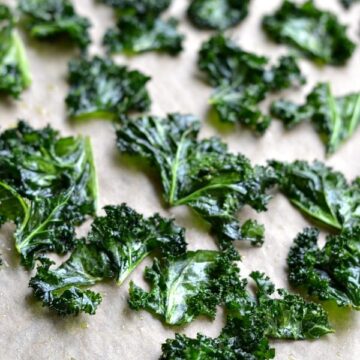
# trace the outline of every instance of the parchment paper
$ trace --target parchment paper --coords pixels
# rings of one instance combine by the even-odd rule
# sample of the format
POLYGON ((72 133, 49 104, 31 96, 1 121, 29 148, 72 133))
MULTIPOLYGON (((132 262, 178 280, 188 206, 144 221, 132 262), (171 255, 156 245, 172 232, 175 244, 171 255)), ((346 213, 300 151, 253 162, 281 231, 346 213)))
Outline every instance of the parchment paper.
MULTIPOLYGON (((184 328, 168 328, 148 313, 131 311, 126 303, 129 279, 120 287, 113 284, 98 285, 92 288, 102 293, 104 299, 95 316, 81 316, 74 318, 61 318, 52 314, 33 299, 28 283, 30 276, 19 264, 19 259, 14 249, 12 235, 14 227, 6 224, 0 231, 0 250, 6 263, 0 271, 0 360, 87 359, 156 360, 161 352, 160 345, 177 330, 194 337, 198 331, 214 337, 218 334, 224 322, 221 308, 215 321, 200 319, 184 328)), ((2 129, 14 125, 18 118, 27 119, 34 127, 42 127, 49 123, 64 134, 85 134, 91 136, 98 170, 101 206, 125 202, 147 216, 155 212, 174 217, 180 225, 185 226, 190 249, 216 249, 214 241, 208 234, 207 225, 185 208, 166 209, 161 198, 161 188, 156 175, 144 172, 136 163, 118 154, 115 145, 115 134, 111 122, 99 120, 71 123, 66 119, 64 101, 67 90, 66 78, 68 61, 76 52, 64 46, 32 41, 23 33, 33 76, 33 84, 19 102, 0 102, 0 125, 2 129)), ((334 155, 326 160, 324 156, 324 148, 311 125, 304 124, 289 132, 284 131, 280 123, 275 120, 264 137, 256 138, 248 131, 238 128, 220 126, 215 120, 209 120, 207 101, 212 89, 199 80, 196 65, 197 53, 200 45, 211 33, 197 31, 184 18, 187 0, 174 0, 169 13, 181 18, 181 30, 186 34, 185 51, 177 58, 152 53, 128 59, 118 56, 115 60, 151 75, 150 91, 153 100, 152 113, 161 115, 175 111, 194 114, 203 119, 202 137, 219 134, 229 145, 232 151, 244 153, 257 164, 272 158, 291 161, 297 159, 320 159, 342 171, 351 179, 360 174, 359 154, 360 150, 360 131, 334 155)), ((259 214, 247 209, 239 215, 242 220, 251 215, 266 225, 266 242, 262 248, 252 248, 240 243, 236 245, 243 256, 242 275, 246 276, 252 270, 265 271, 279 287, 288 287, 286 275, 286 257, 293 238, 309 223, 278 193, 270 204, 268 212, 259 214)), ((335 311, 327 307, 336 332, 317 341, 282 341, 272 342, 276 349, 277 359, 296 360, 304 359, 319 360, 355 360, 360 358, 360 314, 345 310, 335 311)), ((306 60, 300 63, 309 83, 301 90, 287 91, 284 96, 301 102, 317 81, 330 80, 336 94, 340 95, 360 89, 359 49, 345 68, 326 67, 318 68, 306 60)), ((281 0, 252 0, 250 15, 243 23, 230 32, 243 48, 275 58, 287 52, 287 48, 270 43, 260 29, 260 19, 280 4, 281 0)), ((105 29, 113 24, 112 12, 106 7, 98 4, 93 0, 75 0, 79 12, 90 17, 93 23, 92 34, 94 42, 90 53, 102 53, 101 39, 105 29)), ((337 0, 317 0, 318 4, 337 13, 341 21, 350 25, 350 35, 359 44, 360 6, 354 6, 350 12, 343 11, 337 0)), ((142 285, 142 269, 152 262, 148 259, 129 277, 142 285)), ((87 225, 80 232, 86 235, 87 225)), ((269 100, 263 105, 266 111, 269 100)), ((4 1, 14 5, 16 1, 4 1)))

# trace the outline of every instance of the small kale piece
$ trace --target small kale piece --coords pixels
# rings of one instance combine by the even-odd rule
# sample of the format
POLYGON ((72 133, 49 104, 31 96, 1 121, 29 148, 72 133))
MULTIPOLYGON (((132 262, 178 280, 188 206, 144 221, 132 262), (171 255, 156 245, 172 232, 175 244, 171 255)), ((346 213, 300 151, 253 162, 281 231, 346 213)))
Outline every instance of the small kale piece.
POLYGON ((352 55, 356 46, 348 37, 346 33, 346 27, 339 23, 335 14, 327 11, 319 10, 314 4, 313 0, 308 0, 301 4, 297 4, 291 1, 284 0, 280 8, 272 15, 265 16, 263 20, 263 28, 270 38, 279 43, 283 43, 288 44, 297 49, 307 57, 317 62, 322 64, 343 65, 352 55))
POLYGON ((80 16, 76 12, 71 1, 67 0, 19 0, 19 8, 23 16, 23 21, 25 25, 30 31, 31 36, 42 40, 46 39, 47 40, 59 37, 65 37, 75 43, 82 49, 86 49, 91 41, 89 33, 89 29, 91 25, 88 19, 80 16))
POLYGON ((60 137, 57 131, 48 126, 42 129, 34 129, 21 120, 15 128, 7 129, 0 136, 0 175, 1 181, 10 185, 23 197, 32 200, 39 198, 53 198, 72 190, 68 203, 67 209, 75 223, 81 223, 86 215, 94 215, 97 205, 97 183, 96 174, 90 139, 86 137, 60 137))
POLYGON ((170 6, 171 0, 99 0, 102 2, 112 7, 117 10, 122 14, 127 13, 125 14, 140 15, 147 15, 151 14, 153 16, 158 16, 170 6))
POLYGON ((242 227, 236 217, 237 212, 247 204, 259 211, 264 211, 270 198, 266 191, 273 183, 275 179, 273 172, 267 168, 257 166, 253 168, 248 159, 242 155, 235 155, 228 152, 227 146, 217 138, 212 138, 200 141, 197 139, 200 128, 200 122, 191 115, 170 114, 165 119, 149 116, 144 116, 137 119, 123 119, 121 125, 117 131, 117 144, 120 152, 139 156, 148 160, 160 173, 166 203, 172 206, 188 205, 210 223, 222 246, 226 246, 233 240, 248 239, 256 244, 262 243, 264 228, 249 219, 242 227))
POLYGON ((155 259, 152 267, 145 270, 145 278, 151 285, 151 291, 147 292, 132 283, 130 285, 130 293, 129 304, 132 309, 137 310, 144 309, 153 313, 160 317, 166 324, 173 325, 182 325, 192 322, 198 315, 205 315, 214 319, 216 312, 216 306, 220 304, 222 300, 221 294, 226 283, 223 278, 226 276, 229 267, 233 266, 231 258, 218 251, 199 250, 194 252, 188 252, 182 256, 170 259, 162 259, 162 261, 155 259))
POLYGON ((288 255, 289 281, 295 286, 306 288, 309 294, 315 296, 324 301, 335 301, 339 307, 348 306, 360 311, 360 226, 344 230, 340 235, 328 235, 325 246, 320 250, 318 243, 319 230, 312 228, 308 228, 298 235, 288 255))
POLYGON ((232 123, 239 122, 259 134, 264 134, 271 122, 271 117, 263 115, 259 107, 259 103, 264 100, 269 92, 282 90, 292 86, 298 86, 306 82, 294 57, 286 56, 280 57, 278 65, 268 66, 268 58, 244 51, 239 47, 232 40, 221 35, 215 35, 203 44, 199 53, 198 67, 206 76, 209 83, 217 88, 211 98, 210 103, 218 113, 221 121, 232 123))
POLYGON ((121 114, 133 111, 146 111, 150 106, 151 101, 147 90, 146 85, 151 78, 136 70, 131 71, 125 66, 118 66, 112 60, 95 57, 91 59, 74 59, 69 64, 69 76, 70 90, 66 100, 69 117, 77 119, 84 119, 100 117, 105 118, 115 118, 121 114))
POLYGON ((30 71, 23 44, 15 29, 15 19, 9 7, 0 4, 0 94, 6 94, 16 98, 31 84, 31 80, 30 71))
POLYGON ((360 182, 359 178, 355 179, 352 184, 349 184, 342 173, 336 171, 320 162, 316 161, 312 164, 302 161, 296 161, 292 163, 284 163, 273 161, 269 163, 274 169, 278 175, 278 180, 280 189, 289 200, 301 211, 312 219, 335 230, 341 230, 360 225, 360 182))
POLYGON ((334 97, 329 83, 319 83, 311 92, 307 97, 305 105, 297 105, 288 101, 280 100, 273 103, 271 109, 271 113, 282 120, 287 128, 291 128, 305 120, 310 120, 314 125, 322 140, 326 146, 326 150, 328 154, 334 153, 345 141, 349 139, 360 125, 360 92, 350 94, 340 97, 334 97))
POLYGON ((353 5, 359 2, 359 0, 340 0, 341 4, 347 9, 348 9, 353 5))
POLYGON ((68 260, 54 270, 49 267, 53 264, 47 260, 39 267, 36 276, 31 279, 30 284, 34 291, 35 296, 51 309, 62 315, 75 315, 82 311, 93 315, 98 305, 101 301, 101 296, 87 289, 98 282, 113 279, 120 285, 143 259, 152 252, 158 250, 165 255, 170 257, 180 255, 186 251, 186 243, 184 237, 184 230, 175 225, 172 220, 164 219, 157 214, 147 219, 124 204, 120 206, 109 206, 105 207, 106 216, 95 218, 90 231, 86 240, 79 241, 77 246, 68 260))
POLYGON ((240 1, 234 0, 193 0, 188 9, 187 14, 190 21, 198 28, 203 29, 224 30, 234 26, 241 22, 248 14, 248 9, 250 0, 244 0, 240 1))
POLYGON ((104 37, 103 44, 110 53, 124 53, 128 55, 136 54, 151 51, 157 51, 167 53, 171 55, 176 55, 183 50, 182 44, 185 37, 177 31, 178 21, 174 18, 164 20, 150 16, 138 17, 131 15, 124 15, 119 17, 116 28, 112 28, 107 31, 104 37))

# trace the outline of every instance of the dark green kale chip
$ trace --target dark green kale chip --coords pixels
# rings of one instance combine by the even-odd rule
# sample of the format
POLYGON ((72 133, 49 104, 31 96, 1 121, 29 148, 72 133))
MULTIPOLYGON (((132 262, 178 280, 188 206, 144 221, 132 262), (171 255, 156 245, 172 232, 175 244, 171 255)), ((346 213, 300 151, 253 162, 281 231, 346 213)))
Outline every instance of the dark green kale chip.
POLYGON ((150 15, 155 16, 159 15, 169 7, 171 0, 100 0, 100 2, 104 3, 111 6, 117 10, 122 14, 127 13, 125 14, 140 15, 150 15))
POLYGON ((88 215, 92 215, 96 212, 97 204, 97 182, 90 140, 81 136, 60 138, 58 132, 49 127, 38 130, 32 128, 24 122, 19 122, 16 128, 6 130, 0 136, 0 201, 1 205, 0 215, 4 221, 13 221, 17 226, 15 234, 16 247, 20 254, 23 265, 33 268, 35 259, 42 253, 53 251, 63 254, 73 247, 74 241, 74 226, 82 223, 88 215))
POLYGON ((140 310, 144 309, 158 315, 167 325, 182 325, 192 322, 198 315, 204 315, 214 319, 216 312, 216 307, 222 302, 221 291, 224 285, 222 279, 228 273, 228 268, 232 266, 232 260, 221 252, 206 250, 200 250, 193 252, 188 252, 182 256, 170 259, 155 260, 151 268, 147 267, 145 270, 145 278, 151 285, 151 291, 147 292, 137 286, 132 282, 130 285, 130 293, 129 304, 132 309, 136 310, 140 310))
POLYGON ((250 0, 240 0, 242 1, 234 0, 192 0, 187 12, 189 20, 198 28, 203 29, 224 30, 238 24, 248 15, 248 11, 250 0))
POLYGON ((291 1, 284 0, 280 8, 274 14, 263 17, 263 28, 270 38, 279 43, 285 43, 299 50, 302 54, 315 61, 321 64, 343 65, 352 55, 356 46, 348 37, 346 33, 346 27, 339 23, 336 15, 327 11, 319 10, 314 4, 312 0, 306 1, 301 4, 297 4, 291 1))
POLYGON ((305 105, 297 105, 291 102, 283 100, 279 100, 274 102, 271 107, 271 113, 276 117, 282 120, 287 128, 291 128, 304 121, 309 120, 313 123, 316 129, 325 145, 328 154, 334 153, 342 144, 352 136, 357 129, 360 123, 360 92, 354 93, 339 97, 334 97, 329 83, 319 83, 307 97, 305 105))
POLYGON ((0 134, 0 175, 1 181, 12 186, 22 197, 32 200, 39 198, 51 198, 71 192, 67 207, 74 222, 80 223, 84 220, 84 216, 95 214, 97 206, 97 182, 90 138, 81 136, 71 137, 60 137, 59 132, 48 126, 39 130, 31 128, 26 122, 20 121, 15 128, 11 128, 0 134))
POLYGON ((82 17, 77 14, 71 1, 69 0, 19 0, 19 9, 22 14, 24 24, 29 30, 32 37, 44 40, 48 40, 60 37, 64 37, 76 44, 82 49, 86 49, 91 41, 89 31, 91 24, 87 18, 82 17))
POLYGON ((304 161, 296 161, 292 163, 283 163, 271 160, 270 164, 274 169, 278 176, 278 181, 280 189, 289 200, 302 212, 317 222, 338 231, 360 225, 360 179, 358 178, 349 184, 342 173, 338 172, 318 161, 311 164, 304 161))
POLYGON ((53 264, 46 259, 39 268, 36 275, 31 279, 30 284, 34 291, 34 295, 46 306, 62 315, 76 315, 80 312, 94 314, 98 305, 101 301, 101 296, 86 288, 104 280, 115 280, 118 284, 122 283, 144 258, 152 252, 157 251, 168 257, 178 256, 186 251, 186 243, 184 237, 184 229, 175 225, 173 221, 163 218, 157 214, 147 219, 124 204, 120 206, 109 206, 105 207, 106 216, 95 218, 86 240, 79 241, 77 246, 68 260, 55 269, 49 267, 53 264))
POLYGON ((168 339, 162 347, 163 352, 161 360, 173 359, 190 360, 194 358, 206 360, 211 359, 217 360, 228 359, 240 360, 245 359, 271 359, 275 357, 275 350, 269 347, 269 339, 314 339, 329 333, 333 332, 326 313, 320 305, 304 301, 300 296, 291 294, 282 288, 278 290, 279 297, 273 298, 272 296, 275 291, 273 283, 262 273, 254 272, 250 275, 255 281, 257 288, 255 297, 246 290, 247 280, 239 278, 239 270, 235 264, 227 264, 227 272, 221 276, 221 296, 226 305, 227 313, 226 324, 218 338, 210 338, 200 334, 194 340, 183 335, 176 334, 175 339, 168 339))
POLYGON ((123 119, 117 131, 117 144, 120 152, 139 156, 149 161, 160 173, 166 203, 171 206, 188 205, 212 225, 212 230, 218 238, 221 245, 226 247, 234 240, 248 239, 255 244, 260 244, 263 240, 264 227, 249 219, 242 227, 236 216, 239 210, 248 204, 257 211, 264 211, 270 198, 266 190, 271 187, 275 179, 273 172, 266 167, 252 166, 247 158, 240 154, 236 155, 229 153, 226 145, 217 138, 211 138, 201 141, 197 140, 200 127, 200 122, 191 115, 169 114, 165 119, 151 116, 144 116, 137 119, 123 119))
POLYGON ((125 66, 119 66, 109 59, 105 59, 98 57, 90 59, 81 58, 72 60, 69 64, 69 78, 70 90, 66 99, 66 103, 68 110, 68 116, 75 119, 102 118, 108 118, 113 119, 122 114, 134 111, 144 111, 149 109, 151 102, 146 85, 151 78, 138 71, 134 70, 130 70, 125 66))
POLYGON ((17 99, 23 91, 31 85, 31 78, 30 71, 23 44, 15 29, 15 20, 10 8, 5 5, 0 4, 0 95, 9 95, 17 99))
POLYGON ((230 39, 220 35, 215 35, 203 44, 199 53, 198 67, 206 76, 208 83, 217 88, 209 101, 218 114, 221 121, 233 123, 239 122, 259 134, 264 134, 271 122, 271 118, 263 114, 259 108, 259 103, 264 100, 269 92, 282 90, 294 86, 300 86, 306 82, 294 57, 290 56, 281 57, 277 65, 269 66, 269 58, 244 51, 230 39))
POLYGON ((104 45, 110 53, 123 53, 130 55, 152 51, 168 53, 171 55, 176 55, 181 52, 183 48, 182 44, 185 37, 177 31, 178 21, 174 18, 164 20, 150 16, 138 17, 131 15, 124 15, 119 17, 116 27, 108 30, 105 35, 103 41, 104 45))
POLYGON ((345 307, 350 307, 356 310, 360 310, 360 227, 358 226, 344 230, 340 235, 328 235, 325 246, 320 250, 318 243, 319 230, 312 228, 308 228, 298 235, 288 255, 289 280, 292 285, 305 288, 309 294, 314 296, 324 301, 334 301, 338 306, 345 307))
POLYGON ((340 0, 341 4, 347 9, 348 9, 353 5, 359 2, 359 0, 340 0))

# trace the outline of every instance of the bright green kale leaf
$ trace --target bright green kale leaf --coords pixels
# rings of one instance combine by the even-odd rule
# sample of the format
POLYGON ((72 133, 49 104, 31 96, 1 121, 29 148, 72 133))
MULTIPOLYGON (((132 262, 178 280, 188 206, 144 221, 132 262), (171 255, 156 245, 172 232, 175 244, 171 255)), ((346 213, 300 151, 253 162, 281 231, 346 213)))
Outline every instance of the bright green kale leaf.
POLYGON ((265 211, 269 197, 265 191, 272 185, 274 178, 272 171, 263 167, 252 167, 248 159, 239 154, 235 155, 228 152, 227 146, 217 138, 212 138, 200 141, 197 139, 200 128, 200 122, 191 115, 170 114, 164 119, 150 116, 144 116, 137 119, 123 119, 122 123, 117 132, 117 144, 120 152, 139 156, 146 159, 157 169, 160 174, 166 202, 171 206, 188 205, 213 226, 212 230, 218 237, 221 245, 225 246, 233 240, 248 239, 256 244, 262 242, 264 228, 249 219, 242 227, 236 217, 237 212, 247 204, 259 211, 265 211))
POLYGON ((78 45, 81 49, 85 49, 91 41, 89 33, 89 29, 91 25, 88 19, 80 16, 76 12, 71 1, 69 0, 19 0, 19 8, 23 16, 23 21, 25 25, 30 31, 31 36, 40 39, 45 40, 61 37, 65 37, 78 45))
POLYGON ((232 265, 232 258, 217 251, 199 250, 195 252, 188 252, 182 256, 171 259, 154 260, 153 267, 145 269, 145 278, 151 285, 151 291, 147 292, 132 283, 130 285, 130 293, 129 304, 132 309, 136 310, 140 310, 144 309, 153 313, 160 317, 166 324, 173 325, 181 325, 189 323, 195 318, 200 315, 204 315, 214 318, 216 313, 216 306, 222 302, 222 294, 224 286, 227 282, 225 281, 228 270, 232 265))
POLYGON ((203 44, 199 53, 198 67, 206 76, 209 83, 217 88, 211 98, 210 103, 218 114, 221 121, 233 123, 238 122, 248 127, 259 134, 264 134, 271 122, 271 117, 262 114, 258 104, 264 100, 267 94, 272 91, 277 91, 305 83, 305 79, 294 57, 290 56, 280 57, 278 65, 268 66, 268 58, 244 51, 239 47, 232 40, 221 35, 215 35, 203 44))
POLYGON ((152 51, 157 51, 176 55, 183 50, 182 44, 185 37, 177 31, 178 20, 172 18, 164 20, 150 16, 138 17, 131 15, 125 15, 119 17, 116 28, 112 28, 107 31, 104 37, 103 44, 110 53, 124 53, 129 55, 152 51))
POLYGON ((23 44, 15 29, 15 19, 9 7, 0 4, 0 94, 6 94, 16 98, 31 84, 31 79, 30 72, 23 44))
POLYGON ((141 15, 147 15, 151 14, 152 16, 156 16, 160 14, 170 6, 171 0, 99 0, 102 2, 113 7, 121 13, 141 15))
POLYGON ((356 310, 360 310, 360 226, 344 230, 340 235, 328 235, 325 246, 320 250, 318 243, 319 230, 312 228, 308 228, 298 235, 293 246, 290 251, 288 257, 289 281, 295 286, 299 286, 307 289, 308 293, 319 298, 320 300, 336 302, 338 306, 349 306, 356 310))
POLYGON ((336 230, 340 230, 360 225, 360 178, 355 179, 352 184, 349 184, 342 173, 334 171, 332 168, 326 166, 322 163, 317 161, 312 164, 302 161, 296 161, 293 163, 284 163, 273 161, 270 164, 278 174, 278 180, 280 189, 289 200, 301 211, 312 219, 336 230))
POLYGON ((39 198, 29 201, 23 197, 7 184, 0 182, 0 205, 1 203, 0 215, 7 221, 11 221, 16 224, 15 239, 16 248, 21 257, 21 261, 24 266, 28 268, 32 268, 37 258, 42 254, 48 252, 55 252, 63 255, 73 247, 75 234, 74 225, 74 221, 71 217, 71 213, 67 209, 71 196, 72 190, 67 194, 63 194, 49 198, 39 198))
POLYGON ((56 269, 51 269, 51 262, 47 261, 39 267, 36 276, 31 279, 30 284, 34 291, 35 296, 42 301, 44 305, 63 315, 76 314, 83 312, 94 314, 102 296, 86 289, 100 281, 113 279, 120 285, 145 257, 156 250, 169 257, 178 256, 186 251, 186 243, 184 237, 184 229, 177 226, 172 221, 161 217, 157 214, 147 219, 124 204, 120 206, 109 206, 105 207, 106 216, 95 218, 86 241, 79 241, 70 258, 56 269))
POLYGON ((182 359, 187 360, 198 359, 205 360, 232 359, 236 360, 245 359, 271 359, 275 357, 275 350, 269 347, 269 339, 312 339, 317 338, 333 331, 329 324, 327 315, 320 305, 304 301, 300 296, 290 294, 283 289, 278 290, 279 297, 275 298, 271 297, 275 290, 274 286, 264 274, 255 271, 250 275, 256 282, 257 288, 255 297, 246 290, 247 280, 239 278, 239 270, 235 263, 226 265, 227 270, 221 278, 221 297, 226 305, 227 313, 227 322, 218 338, 210 338, 200 334, 194 340, 178 333, 174 339, 168 339, 162 347, 163 353, 161 359, 182 359))
POLYGON ((358 127, 360 123, 360 92, 350 94, 340 97, 334 97, 329 83, 319 83, 307 97, 305 105, 297 105, 291 102, 283 100, 276 101, 272 104, 271 111, 274 116, 280 118, 289 129, 306 120, 310 120, 314 125, 322 140, 326 146, 326 150, 328 154, 334 153, 343 143, 351 137, 358 127))
POLYGON ((193 339, 181 334, 176 334, 174 339, 168 339, 162 346, 162 355, 159 360, 219 360, 241 360, 245 359, 254 360, 262 360, 273 359, 275 356, 275 350, 269 347, 268 341, 264 338, 258 337, 254 338, 253 335, 257 335, 255 331, 248 333, 246 338, 238 337, 229 337, 224 335, 217 338, 212 338, 199 334, 193 339))
POLYGON ((206 29, 223 30, 236 25, 242 21, 248 14, 248 9, 250 0, 244 0, 240 1, 236 0, 193 0, 190 5, 187 12, 190 21, 197 27, 201 29, 206 29))
POLYGON ((348 37, 346 33, 346 27, 339 23, 335 14, 327 11, 319 10, 314 4, 312 0, 306 1, 301 4, 297 4, 291 1, 284 0, 280 8, 272 15, 265 16, 263 20, 263 28, 270 38, 279 43, 283 43, 288 44, 297 49, 307 57, 317 62, 322 64, 343 65, 352 55, 356 46, 348 37))
POLYGON ((274 284, 270 280, 265 274, 258 272, 253 272, 250 276, 256 282, 257 288, 257 306, 255 311, 258 311, 267 327, 266 334, 269 338, 302 340, 303 339, 315 339, 320 337, 333 331, 329 323, 327 314, 321 306, 312 302, 306 302, 301 296, 292 294, 283 289, 279 289, 277 292, 280 297, 276 298, 271 297, 275 292, 274 284))
POLYGON ((119 66, 109 59, 103 59, 99 57, 95 57, 91 59, 80 59, 72 60, 69 65, 69 76, 70 90, 66 100, 69 117, 77 119, 99 118, 115 118, 121 114, 133 111, 146 111, 150 106, 151 101, 147 90, 146 85, 151 78, 136 70, 130 71, 126 66, 119 66))
POLYGON ((340 0, 343 6, 347 9, 348 9, 353 5, 359 2, 359 0, 340 0))
POLYGON ((1 181, 10 185, 23 197, 31 200, 47 198, 52 198, 71 191, 71 195, 67 205, 67 209, 75 223, 81 223, 86 215, 92 215, 96 212, 97 200, 97 181, 90 139, 86 137, 60 137, 58 132, 48 126, 37 131, 21 120, 16 127, 9 129, 0 134, 0 175, 1 181))

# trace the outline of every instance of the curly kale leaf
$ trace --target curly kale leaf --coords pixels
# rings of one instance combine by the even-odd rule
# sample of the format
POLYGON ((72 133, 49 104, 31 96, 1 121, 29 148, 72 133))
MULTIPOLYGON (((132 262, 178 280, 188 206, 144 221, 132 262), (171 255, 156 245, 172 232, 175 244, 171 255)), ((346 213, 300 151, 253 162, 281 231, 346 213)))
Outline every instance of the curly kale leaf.
POLYGON ((188 17, 195 26, 201 29, 224 30, 234 26, 241 22, 248 14, 248 11, 250 0, 236 1, 238 0, 193 0, 190 5, 187 12, 188 17))
POLYGON ((326 166, 322 163, 317 161, 312 164, 302 161, 296 161, 293 163, 284 163, 273 161, 270 164, 278 174, 279 185, 281 190, 297 208, 312 219, 336 230, 340 230, 360 225, 360 179, 355 179, 352 184, 349 184, 343 175, 326 166))
POLYGON ((277 290, 280 297, 275 298, 271 297, 275 290, 273 283, 263 274, 255 271, 250 275, 256 281, 257 289, 255 297, 246 290, 247 280, 239 278, 239 270, 236 265, 227 263, 225 275, 219 281, 222 285, 220 294, 222 299, 226 304, 227 314, 226 324, 218 338, 210 338, 200 334, 194 340, 183 335, 176 334, 175 339, 168 339, 162 347, 163 353, 161 359, 191 359, 196 358, 205 360, 210 359, 250 359, 254 360, 261 359, 271 359, 275 357, 275 350, 269 347, 269 339, 273 338, 280 339, 312 339, 317 338, 333 331, 328 321, 327 315, 320 305, 304 301, 300 296, 290 294, 282 289, 277 290))
POLYGON ((179 227, 171 220, 166 219, 157 214, 147 219, 132 209, 123 204, 120 206, 105 206, 106 217, 97 217, 93 223, 88 237, 88 241, 107 253, 111 261, 115 280, 121 284, 126 278, 141 262, 146 257, 152 252, 157 249, 161 250, 161 254, 171 257, 177 256, 183 254, 186 250, 186 244, 184 236, 184 229, 179 227))
POLYGON ((30 284, 34 291, 35 296, 47 306, 62 315, 73 314, 75 315, 82 311, 93 315, 102 297, 86 288, 101 281, 112 279, 121 284, 146 256, 155 251, 159 251, 170 258, 182 254, 186 251, 186 243, 184 237, 184 229, 177 226, 171 221, 156 215, 146 219, 124 204, 120 206, 109 206, 105 207, 106 216, 95 218, 90 231, 85 241, 79 241, 77 246, 68 260, 55 269, 49 268, 52 264, 48 261, 38 268, 36 276, 31 279, 30 284))
POLYGON ((189 323, 195 318, 200 315, 205 315, 214 319, 216 312, 216 306, 220 304, 222 300, 222 294, 228 269, 232 264, 232 258, 216 251, 199 250, 195 252, 188 252, 182 256, 171 259, 162 259, 162 261, 155 259, 152 267, 145 270, 145 278, 151 285, 152 288, 149 293, 131 283, 130 286, 130 293, 129 304, 132 309, 137 310, 145 309, 159 316, 166 324, 173 325, 181 325, 189 323))
POLYGON ((121 114, 133 111, 145 111, 150 107, 151 101, 147 90, 146 85, 151 78, 136 70, 130 71, 126 66, 119 66, 109 59, 103 59, 99 57, 95 57, 91 59, 80 59, 72 60, 69 65, 69 76, 70 90, 66 99, 66 103, 69 117, 77 119, 84 119, 100 117, 103 118, 115 118, 121 114))
POLYGON ((241 155, 235 155, 228 152, 226 145, 216 138, 199 141, 197 137, 200 129, 200 122, 191 115, 170 114, 167 118, 161 118, 146 116, 135 119, 123 119, 122 123, 117 132, 117 144, 120 152, 139 156, 146 159, 157 168, 161 177, 166 202, 171 206, 188 205, 212 225, 212 228, 223 246, 230 241, 247 238, 255 243, 261 242, 263 237, 263 228, 252 221, 246 222, 242 228, 236 217, 237 212, 246 204, 258 211, 265 211, 269 197, 266 191, 272 184, 274 180, 273 173, 266 168, 260 167, 252 167, 248 159, 241 155))
POLYGON ((23 44, 15 29, 15 19, 9 7, 0 4, 0 94, 7 94, 17 99, 23 91, 31 85, 31 78, 30 71, 23 44))
POLYGON ((28 268, 32 268, 37 258, 42 254, 46 252, 56 252, 63 255, 73 247, 75 234, 74 227, 74 222, 66 208, 71 196, 71 192, 50 198, 39 198, 29 201, 23 197, 7 184, 0 182, 0 202, 1 206, 0 213, 5 220, 14 222, 17 227, 15 234, 16 249, 21 256, 21 261, 24 266, 28 268))
POLYGON ((153 16, 158 16, 170 6, 171 0, 99 0, 106 4, 111 6, 122 14, 126 13, 127 14, 138 15, 142 16, 143 15, 147 15, 151 14, 153 16))
POLYGON ((257 306, 256 311, 259 311, 264 320, 264 323, 267 324, 266 334, 269 338, 288 339, 300 340, 305 339, 315 339, 320 337, 333 331, 329 323, 327 314, 321 306, 312 302, 306 302, 301 296, 292 294, 283 289, 278 289, 279 298, 271 298, 275 291, 274 285, 265 274, 258 272, 253 272, 250 276, 256 282, 257 288, 257 306))
POLYGON ((16 127, 4 131, 0 136, 0 175, 1 181, 10 185, 22 196, 31 200, 56 197, 72 190, 67 207, 74 223, 81 223, 86 215, 94 215, 97 205, 97 181, 90 139, 86 137, 60 137, 58 132, 48 126, 37 131, 21 120, 16 127))
POLYGON ((221 35, 215 35, 203 44, 199 53, 198 67, 206 76, 209 83, 217 88, 209 101, 217 112, 221 121, 233 123, 239 122, 248 127, 259 134, 263 134, 270 125, 271 118, 263 114, 259 108, 259 103, 264 100, 267 94, 272 91, 278 91, 293 86, 298 86, 306 82, 294 57, 290 56, 280 57, 278 65, 268 66, 268 58, 244 51, 239 47, 232 40, 221 35))
POLYGON ((171 55, 176 55, 181 52, 183 48, 182 44, 185 37, 177 31, 178 21, 174 18, 164 20, 150 16, 142 17, 139 18, 132 15, 124 15, 118 19, 116 28, 112 28, 107 31, 103 40, 104 45, 110 53, 124 53, 129 55, 153 51, 168 53, 171 55))
POLYGON ((280 8, 274 14, 263 17, 263 28, 270 38, 279 43, 285 43, 299 50, 302 54, 315 61, 322 64, 343 65, 352 55, 355 49, 355 45, 348 37, 346 33, 346 27, 339 23, 335 14, 327 11, 319 10, 314 4, 312 0, 306 1, 301 4, 297 4, 291 1, 284 0, 280 8))
POLYGON ((359 2, 359 0, 340 0, 341 4, 347 9, 348 9, 353 5, 359 2))
POLYGON ((338 306, 348 306, 360 311, 360 227, 354 227, 343 231, 340 235, 331 235, 327 237, 325 246, 320 250, 318 243, 319 230, 312 228, 308 228, 298 235, 288 255, 289 281, 294 285, 306 288, 309 294, 315 296, 324 301, 332 301, 336 302, 338 306))
POLYGON ((167 339, 165 343, 162 346, 162 355, 159 360, 172 360, 176 359, 183 360, 191 360, 195 359, 200 360, 240 360, 244 359, 255 360, 262 360, 273 359, 275 356, 275 350, 270 348, 266 339, 252 339, 251 345, 248 344, 239 337, 233 338, 231 337, 221 336, 217 338, 211 338, 201 334, 197 334, 197 338, 193 339, 181 334, 176 334, 174 339, 167 339), (254 346, 252 345, 258 341, 258 343, 254 346))
POLYGON ((65 37, 75 43, 82 49, 86 49, 91 41, 89 33, 89 29, 91 25, 88 19, 80 16, 76 12, 72 3, 68 0, 19 0, 19 8, 22 14, 24 24, 30 31, 31 36, 42 40, 46 39, 47 40, 59 37, 65 37))
POLYGON ((291 128, 305 120, 310 120, 314 125, 326 147, 327 154, 334 153, 343 143, 351 137, 358 127, 360 123, 360 92, 350 94, 340 97, 334 97, 329 83, 319 83, 307 97, 305 105, 297 105, 288 101, 280 100, 273 103, 271 109, 272 114, 282 120, 287 127, 291 128))

